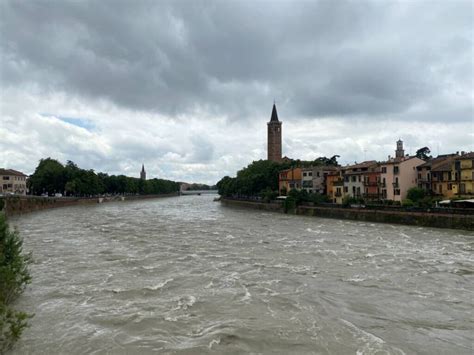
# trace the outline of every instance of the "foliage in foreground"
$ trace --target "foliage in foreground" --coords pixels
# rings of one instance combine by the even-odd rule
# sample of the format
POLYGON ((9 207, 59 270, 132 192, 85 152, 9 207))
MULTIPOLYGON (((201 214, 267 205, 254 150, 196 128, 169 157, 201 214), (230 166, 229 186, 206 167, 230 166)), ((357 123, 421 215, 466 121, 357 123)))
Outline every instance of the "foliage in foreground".
POLYGON ((22 241, 17 231, 10 230, 4 214, 0 212, 0 354, 11 348, 15 342, 19 339, 23 331, 27 326, 27 321, 31 316, 23 312, 15 310, 11 306, 12 304, 24 290, 31 279, 28 269, 28 265, 30 261, 30 256, 23 253, 22 248, 22 241))

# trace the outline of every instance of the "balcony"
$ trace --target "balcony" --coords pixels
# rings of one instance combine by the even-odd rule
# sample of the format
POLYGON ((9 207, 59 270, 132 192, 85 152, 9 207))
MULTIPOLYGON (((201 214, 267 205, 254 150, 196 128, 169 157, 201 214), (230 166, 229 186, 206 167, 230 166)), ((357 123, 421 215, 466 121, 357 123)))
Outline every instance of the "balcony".
POLYGON ((379 187, 384 188, 386 187, 386 183, 384 182, 379 182, 378 185, 379 187))
POLYGON ((393 184, 392 182, 393 188, 399 188, 399 183, 398 182, 394 182, 393 184))
POLYGON ((342 193, 340 192, 336 192, 334 196, 337 197, 342 197, 342 193))
POLYGON ((372 187, 376 187, 380 185, 379 184, 378 182, 370 181, 364 181, 364 186, 372 187))

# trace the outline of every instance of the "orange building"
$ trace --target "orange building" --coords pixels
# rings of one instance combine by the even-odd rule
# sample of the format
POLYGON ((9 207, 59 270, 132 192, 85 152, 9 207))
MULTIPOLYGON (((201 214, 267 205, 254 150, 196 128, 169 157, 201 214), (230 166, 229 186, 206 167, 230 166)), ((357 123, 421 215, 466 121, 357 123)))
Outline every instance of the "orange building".
POLYGON ((301 190, 302 180, 302 168, 289 168, 291 169, 284 170, 279 173, 279 190, 280 194, 284 195, 293 189, 301 190))
POLYGON ((344 181, 340 170, 339 170, 328 173, 326 177, 326 191, 328 197, 330 198, 331 202, 341 204, 344 196, 344 181))
POLYGON ((381 198, 380 189, 380 178, 381 172, 380 168, 378 164, 374 164, 367 169, 369 170, 364 173, 364 191, 363 198, 369 200, 377 200, 381 198))

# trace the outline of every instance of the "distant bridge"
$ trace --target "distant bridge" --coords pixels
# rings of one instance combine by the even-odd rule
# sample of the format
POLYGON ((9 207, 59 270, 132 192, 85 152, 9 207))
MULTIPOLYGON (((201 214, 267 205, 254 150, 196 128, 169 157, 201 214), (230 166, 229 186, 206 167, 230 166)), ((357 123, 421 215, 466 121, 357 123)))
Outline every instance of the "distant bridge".
POLYGON ((218 191, 216 190, 181 190, 180 193, 182 195, 194 195, 211 194, 217 194, 218 191))

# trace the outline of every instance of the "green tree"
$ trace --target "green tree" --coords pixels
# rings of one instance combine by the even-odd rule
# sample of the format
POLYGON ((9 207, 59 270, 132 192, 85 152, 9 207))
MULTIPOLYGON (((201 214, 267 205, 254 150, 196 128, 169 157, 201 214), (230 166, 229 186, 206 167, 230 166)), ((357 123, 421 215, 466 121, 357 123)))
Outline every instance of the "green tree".
POLYGON ((33 194, 40 195, 44 193, 52 194, 56 192, 63 192, 66 182, 66 171, 64 166, 56 160, 49 158, 41 159, 38 166, 32 176, 29 178, 28 183, 29 187, 33 194))
POLYGON ((0 353, 4 352, 12 347, 14 343, 18 340, 27 324, 27 319, 31 316, 23 312, 17 311, 10 306, 24 290, 31 279, 28 269, 28 265, 30 261, 30 256, 23 253, 22 246, 22 241, 17 231, 11 231, 8 225, 4 214, 0 212, 0 353))
POLYGON ((416 203, 422 200, 425 196, 425 190, 422 189, 418 187, 411 187, 407 192, 407 199, 411 200, 414 203, 416 203))
POLYGON ((432 157, 428 155, 431 152, 429 148, 427 147, 422 147, 416 151, 416 157, 417 157, 426 161, 427 160, 431 159, 432 157))

